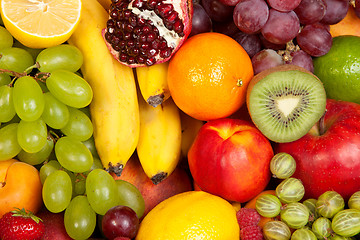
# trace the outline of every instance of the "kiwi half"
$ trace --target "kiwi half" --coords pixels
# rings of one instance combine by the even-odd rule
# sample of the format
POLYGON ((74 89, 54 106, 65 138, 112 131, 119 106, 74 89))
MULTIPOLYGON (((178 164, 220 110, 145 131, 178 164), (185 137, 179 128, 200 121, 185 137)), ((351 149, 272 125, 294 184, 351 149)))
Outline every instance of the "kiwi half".
POLYGON ((281 143, 294 141, 304 136, 323 115, 326 108, 326 93, 322 83, 315 75, 303 68, 293 65, 282 65, 261 72, 253 77, 249 84, 247 91, 247 105, 249 113, 253 122, 257 127, 266 137, 272 141, 281 143))

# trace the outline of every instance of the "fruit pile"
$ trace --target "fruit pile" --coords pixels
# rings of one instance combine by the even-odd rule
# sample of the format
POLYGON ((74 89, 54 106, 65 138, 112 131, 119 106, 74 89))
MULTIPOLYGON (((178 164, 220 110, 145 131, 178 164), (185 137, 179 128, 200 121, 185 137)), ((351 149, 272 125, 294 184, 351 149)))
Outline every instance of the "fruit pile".
POLYGON ((68 0, 54 1, 2 0, 0 30, 0 239, 115 239, 119 240, 178 239, 230 240, 293 239, 358 239, 360 235, 360 105, 360 32, 360 2, 343 0, 172 0, 68 0))

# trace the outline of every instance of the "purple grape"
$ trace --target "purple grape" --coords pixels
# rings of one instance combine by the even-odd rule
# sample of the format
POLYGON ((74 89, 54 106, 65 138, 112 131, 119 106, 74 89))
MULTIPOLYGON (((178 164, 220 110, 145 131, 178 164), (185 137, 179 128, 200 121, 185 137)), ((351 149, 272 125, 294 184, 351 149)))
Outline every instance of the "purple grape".
POLYGON ((300 29, 300 23, 298 18, 294 11, 284 12, 280 12, 274 9, 270 9, 269 13, 269 17, 267 22, 261 30, 261 32, 265 39, 272 43, 279 44, 283 44, 288 42, 293 39, 297 36, 300 29))
POLYGON ((194 3, 193 5, 193 9, 192 26, 191 31, 189 37, 200 33, 206 32, 210 32, 212 29, 212 21, 202 6, 198 3, 194 3))
POLYGON ((294 9, 294 11, 297 15, 299 19, 301 24, 305 25, 315 23, 320 21, 325 15, 327 7, 325 0, 302 0, 298 7, 294 9))
POLYGON ((326 12, 324 16, 321 20, 320 22, 325 24, 332 25, 337 23, 341 21, 346 15, 348 11, 349 7, 349 3, 348 1, 340 0, 323 0, 326 2, 327 8, 326 12))
POLYGON ((234 39, 242 46, 249 56, 251 58, 262 49, 261 41, 258 35, 256 34, 247 34, 240 31, 232 36, 233 40, 234 39))
POLYGON ((277 44, 270 42, 264 38, 262 34, 259 34, 259 37, 261 41, 263 48, 266 49, 280 50, 285 48, 286 46, 286 44, 277 44))
POLYGON ((208 15, 213 21, 221 22, 225 22, 230 20, 232 19, 233 11, 234 7, 223 4, 220 0, 201 0, 201 4, 208 15))
POLYGON ((102 218, 102 222, 101 226, 103 234, 109 239, 113 239, 117 237, 127 237, 131 239, 135 237, 138 231, 139 227, 139 220, 137 216, 135 211, 129 207, 120 205, 118 205, 109 209, 102 218))
POLYGON ((330 49, 332 45, 332 37, 330 33, 324 25, 318 24, 314 24, 306 25, 301 31, 297 37, 296 38, 297 43, 300 47, 300 48, 313 57, 318 57, 326 54, 330 49))
POLYGON ((360 0, 355 0, 355 3, 354 8, 356 16, 360 18, 360 0))
POLYGON ((234 6, 240 1, 242 0, 219 0, 224 4, 230 6, 234 6))
POLYGON ((286 64, 290 64, 299 66, 304 68, 311 72, 313 72, 314 69, 312 57, 304 51, 302 50, 297 50, 299 51, 294 51, 290 53, 291 60, 285 61, 286 64))
POLYGON ((265 24, 267 22, 269 14, 269 8, 264 0, 241 0, 235 7, 233 13, 233 20, 236 26, 243 32, 250 34, 258 32, 265 24))
POLYGON ((293 10, 300 4, 301 0, 267 0, 268 3, 270 7, 279 11, 284 12, 292 11, 293 10))
POLYGON ((239 31, 238 27, 235 24, 232 19, 230 21, 226 22, 213 22, 213 31, 216 32, 221 33, 226 35, 231 36, 239 31))
POLYGON ((283 58, 274 50, 270 49, 263 49, 251 58, 252 64, 254 70, 254 74, 257 74, 264 70, 284 64, 283 58))

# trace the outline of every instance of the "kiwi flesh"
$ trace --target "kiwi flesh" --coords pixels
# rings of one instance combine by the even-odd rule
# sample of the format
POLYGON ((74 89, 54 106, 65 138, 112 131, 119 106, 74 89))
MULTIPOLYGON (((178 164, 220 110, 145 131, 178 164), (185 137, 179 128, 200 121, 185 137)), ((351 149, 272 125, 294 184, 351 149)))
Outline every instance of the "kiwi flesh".
POLYGON ((253 122, 260 131, 271 141, 281 143, 294 141, 304 136, 319 120, 324 115, 326 107, 326 93, 322 83, 317 76, 305 69, 294 65, 281 65, 264 71, 263 71, 254 76, 250 82, 247 91, 247 105, 249 113, 253 122))

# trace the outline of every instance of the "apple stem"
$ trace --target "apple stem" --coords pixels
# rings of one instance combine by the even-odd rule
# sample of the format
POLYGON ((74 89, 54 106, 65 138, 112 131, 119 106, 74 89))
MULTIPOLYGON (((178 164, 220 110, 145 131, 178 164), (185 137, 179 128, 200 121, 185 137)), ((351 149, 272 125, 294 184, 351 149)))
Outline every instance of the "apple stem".
POLYGON ((326 130, 325 127, 325 120, 324 122, 325 117, 326 109, 324 113, 322 116, 319 121, 319 134, 322 135, 324 134, 326 130))

